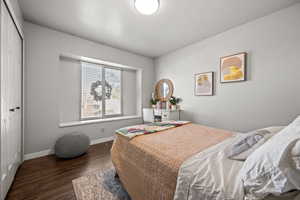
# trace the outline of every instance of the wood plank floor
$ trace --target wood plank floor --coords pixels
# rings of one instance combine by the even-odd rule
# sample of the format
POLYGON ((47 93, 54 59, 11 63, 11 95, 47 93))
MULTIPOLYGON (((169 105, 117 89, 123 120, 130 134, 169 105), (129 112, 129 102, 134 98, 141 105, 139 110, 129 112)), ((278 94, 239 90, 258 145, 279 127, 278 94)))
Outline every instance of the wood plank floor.
POLYGON ((67 160, 58 159, 54 156, 48 156, 31 160, 25 161, 21 166, 17 173, 15 180, 10 190, 6 199, 9 200, 36 200, 34 199, 43 200, 76 200, 72 185, 72 180, 94 171, 106 168, 111 166, 110 149, 113 142, 108 142, 106 143, 94 145, 90 147, 88 153, 78 158, 67 160))

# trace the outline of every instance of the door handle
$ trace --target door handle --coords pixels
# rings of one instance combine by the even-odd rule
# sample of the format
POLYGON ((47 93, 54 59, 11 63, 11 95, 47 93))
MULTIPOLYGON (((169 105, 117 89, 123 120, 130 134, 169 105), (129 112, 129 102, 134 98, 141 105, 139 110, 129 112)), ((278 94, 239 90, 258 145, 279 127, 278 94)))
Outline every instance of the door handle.
POLYGON ((20 110, 19 109, 21 108, 19 106, 14 109, 20 110))
POLYGON ((14 112, 16 110, 13 108, 8 110, 11 112, 14 112))

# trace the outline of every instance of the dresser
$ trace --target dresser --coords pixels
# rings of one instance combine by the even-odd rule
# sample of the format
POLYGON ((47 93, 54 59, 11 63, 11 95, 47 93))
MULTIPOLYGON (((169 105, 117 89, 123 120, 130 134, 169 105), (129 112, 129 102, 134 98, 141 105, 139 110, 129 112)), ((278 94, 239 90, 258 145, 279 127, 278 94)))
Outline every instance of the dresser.
POLYGON ((180 120, 180 112, 182 111, 178 110, 160 109, 148 108, 144 108, 143 111, 143 119, 145 123, 161 121, 177 120, 176 121, 180 120))

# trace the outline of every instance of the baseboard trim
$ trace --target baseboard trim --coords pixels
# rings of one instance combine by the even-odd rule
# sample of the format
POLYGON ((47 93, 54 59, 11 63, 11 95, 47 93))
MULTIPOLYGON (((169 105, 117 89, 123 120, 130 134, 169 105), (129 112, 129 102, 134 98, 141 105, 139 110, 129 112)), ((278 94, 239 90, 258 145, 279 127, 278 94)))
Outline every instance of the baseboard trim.
MULTIPOLYGON (((49 149, 45 150, 38 152, 27 154, 24 155, 24 160, 30 160, 36 158, 38 158, 54 154, 54 153, 53 149, 49 149)), ((93 145, 107 142, 112 141, 115 139, 115 136, 111 136, 113 137, 102 138, 96 139, 91 141, 91 145, 93 145)))
POLYGON ((45 150, 38 152, 27 154, 24 155, 24 160, 30 160, 36 158, 42 157, 53 154, 54 153, 52 149, 49 149, 45 150))
POLYGON ((93 145, 107 142, 112 141, 115 139, 115 136, 111 136, 113 137, 102 138, 96 139, 91 141, 91 145, 93 145))

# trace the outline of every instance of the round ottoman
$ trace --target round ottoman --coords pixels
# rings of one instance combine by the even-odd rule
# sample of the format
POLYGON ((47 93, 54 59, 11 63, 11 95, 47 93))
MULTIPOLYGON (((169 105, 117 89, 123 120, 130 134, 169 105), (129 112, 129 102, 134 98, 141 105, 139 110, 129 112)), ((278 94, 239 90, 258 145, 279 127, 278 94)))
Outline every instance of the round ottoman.
POLYGON ((88 136, 84 135, 85 134, 74 132, 76 133, 71 133, 63 136, 59 138, 56 142, 55 147, 55 155, 60 158, 68 159, 77 157, 87 152, 88 149, 90 144, 90 140, 88 136))

